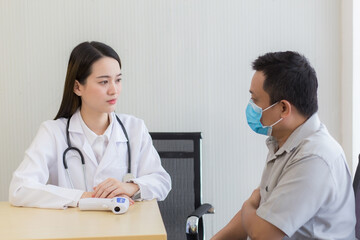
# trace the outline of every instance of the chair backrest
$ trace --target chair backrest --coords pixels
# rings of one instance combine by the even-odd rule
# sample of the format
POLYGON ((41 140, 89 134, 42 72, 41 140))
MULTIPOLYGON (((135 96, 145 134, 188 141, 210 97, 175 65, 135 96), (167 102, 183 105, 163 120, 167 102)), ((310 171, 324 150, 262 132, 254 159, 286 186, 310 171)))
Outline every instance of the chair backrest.
POLYGON ((355 196, 355 204, 356 208, 355 209, 356 213, 356 217, 357 221, 355 229, 356 235, 356 237, 360 239, 360 153, 359 156, 358 165, 357 167, 354 178, 353 185, 355 196))
MULTIPOLYGON (((158 133, 152 132, 150 134, 153 140, 153 144, 160 156, 162 165, 170 175, 172 180, 172 190, 164 201, 159 202, 159 206, 165 226, 167 231, 168 239, 175 240, 182 240, 186 239, 185 226, 188 215, 201 205, 201 133, 158 133)), ((203 230, 202 219, 200 219, 199 226, 199 239, 203 239, 203 230)))

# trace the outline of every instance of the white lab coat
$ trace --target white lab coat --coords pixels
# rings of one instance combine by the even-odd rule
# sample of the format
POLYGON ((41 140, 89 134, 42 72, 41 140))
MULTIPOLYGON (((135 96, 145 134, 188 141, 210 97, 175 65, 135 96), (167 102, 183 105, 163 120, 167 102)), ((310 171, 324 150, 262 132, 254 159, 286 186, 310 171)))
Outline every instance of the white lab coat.
MULTIPOLYGON (((24 159, 13 175, 9 190, 9 202, 16 206, 21 206, 47 208, 65 208, 69 206, 75 207, 85 189, 82 165, 77 153, 72 150, 66 154, 67 163, 71 178, 75 189, 72 189, 67 175, 63 165, 63 152, 68 146, 66 140, 66 130, 67 118, 56 119, 43 122, 38 132, 30 147, 26 150, 24 159)), ((130 115, 118 114, 119 118, 123 123, 129 137, 131 152, 131 168, 135 183, 139 185, 142 199, 153 199, 164 200, 171 189, 171 180, 169 174, 162 168, 159 156, 152 144, 152 140, 143 121, 130 115)), ((128 160, 126 138, 113 112, 113 127, 110 139, 102 160, 98 163, 92 149, 83 132, 79 109, 72 117, 70 121, 69 132, 72 146, 77 147, 83 154, 85 161, 88 191, 108 178, 115 178, 121 181, 127 170, 128 160)))

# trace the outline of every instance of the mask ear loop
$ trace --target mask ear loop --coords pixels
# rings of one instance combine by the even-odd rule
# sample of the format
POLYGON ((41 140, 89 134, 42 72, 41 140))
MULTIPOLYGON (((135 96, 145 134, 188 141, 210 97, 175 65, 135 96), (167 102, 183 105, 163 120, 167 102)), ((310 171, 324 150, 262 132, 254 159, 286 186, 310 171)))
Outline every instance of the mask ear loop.
POLYGON ((277 104, 280 103, 278 102, 280 101, 276 102, 270 106, 266 108, 263 110, 261 111, 263 112, 271 108, 277 104))
MULTIPOLYGON (((281 101, 277 101, 279 102, 276 102, 270 106, 264 109, 263 112, 269 109, 279 103, 281 101)), ((279 119, 279 120, 272 124, 268 126, 263 126, 266 127, 272 127, 278 123, 282 120, 284 119, 282 118, 279 119)))
POLYGON ((280 118, 280 119, 268 127, 272 127, 278 123, 282 120, 284 119, 282 118, 280 118))

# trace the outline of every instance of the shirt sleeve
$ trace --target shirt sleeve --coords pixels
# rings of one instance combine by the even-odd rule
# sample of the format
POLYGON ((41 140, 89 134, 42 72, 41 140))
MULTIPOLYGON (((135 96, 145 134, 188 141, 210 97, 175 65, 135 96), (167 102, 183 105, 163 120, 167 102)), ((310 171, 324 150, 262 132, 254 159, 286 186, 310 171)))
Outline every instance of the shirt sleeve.
MULTIPOLYGON (((291 164, 285 168, 279 178, 278 183, 271 193, 267 200, 261 204, 257 211, 257 215, 282 230, 287 236, 291 237, 296 231, 313 217, 320 208, 334 197, 334 185, 335 183, 328 165, 324 160, 317 156, 311 156, 301 159, 291 164)), ((260 189, 260 191, 268 191, 265 189, 260 189)))

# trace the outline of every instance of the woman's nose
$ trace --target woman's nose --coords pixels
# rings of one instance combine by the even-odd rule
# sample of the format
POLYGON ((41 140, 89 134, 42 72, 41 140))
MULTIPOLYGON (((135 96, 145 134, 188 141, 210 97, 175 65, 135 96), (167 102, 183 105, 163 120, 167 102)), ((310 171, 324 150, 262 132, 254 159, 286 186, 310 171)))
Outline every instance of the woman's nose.
POLYGON ((108 93, 110 95, 115 95, 118 91, 117 87, 115 82, 111 82, 109 86, 108 93))

